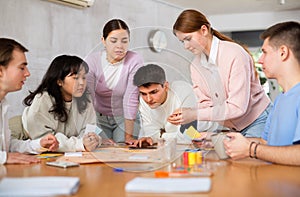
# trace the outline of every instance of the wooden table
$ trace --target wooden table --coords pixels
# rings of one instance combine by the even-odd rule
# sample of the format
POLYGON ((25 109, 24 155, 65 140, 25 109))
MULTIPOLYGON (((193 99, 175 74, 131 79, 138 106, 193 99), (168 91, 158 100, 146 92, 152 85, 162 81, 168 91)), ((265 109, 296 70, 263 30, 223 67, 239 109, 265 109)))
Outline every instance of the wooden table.
MULTIPOLYGON (((19 177, 42 176, 73 176, 80 177, 80 186, 79 190, 74 196, 88 197, 89 196, 116 196, 120 197, 125 196, 218 196, 244 196, 248 197, 267 196, 285 196, 299 196, 300 192, 300 167, 277 165, 267 163, 252 159, 237 161, 225 160, 227 161, 220 161, 212 159, 207 159, 206 165, 214 170, 212 178, 212 184, 211 191, 207 193, 185 194, 146 194, 126 193, 124 188, 126 183, 134 178, 139 176, 146 177, 154 177, 154 171, 146 172, 115 172, 111 165, 102 163, 80 165, 80 167, 76 167, 65 169, 45 165, 44 160, 41 164, 29 165, 0 165, 0 177, 19 177)), ((170 164, 160 170, 167 170, 171 168, 170 164)), ((133 167, 140 167, 140 165, 136 165, 133 167)), ((120 164, 114 164, 115 167, 120 164)))

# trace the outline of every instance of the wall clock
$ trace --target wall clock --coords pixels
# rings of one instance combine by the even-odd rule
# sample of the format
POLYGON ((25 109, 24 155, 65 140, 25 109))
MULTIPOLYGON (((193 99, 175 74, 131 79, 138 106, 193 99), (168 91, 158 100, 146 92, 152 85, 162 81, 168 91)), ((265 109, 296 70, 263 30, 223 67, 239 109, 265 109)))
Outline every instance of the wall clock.
POLYGON ((150 49, 155 52, 160 52, 165 49, 166 49, 167 45, 167 38, 165 32, 164 32, 160 30, 155 30, 150 33, 148 41, 149 41, 150 49))

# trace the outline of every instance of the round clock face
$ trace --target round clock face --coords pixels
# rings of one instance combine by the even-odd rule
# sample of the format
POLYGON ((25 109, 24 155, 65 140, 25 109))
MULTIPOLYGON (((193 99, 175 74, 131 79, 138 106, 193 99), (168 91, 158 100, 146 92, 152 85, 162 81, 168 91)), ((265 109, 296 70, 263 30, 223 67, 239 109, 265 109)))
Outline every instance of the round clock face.
POLYGON ((166 49, 167 45, 167 39, 166 35, 163 31, 157 30, 155 30, 155 31, 151 33, 149 38, 150 48, 155 52, 161 52, 162 50, 166 49))

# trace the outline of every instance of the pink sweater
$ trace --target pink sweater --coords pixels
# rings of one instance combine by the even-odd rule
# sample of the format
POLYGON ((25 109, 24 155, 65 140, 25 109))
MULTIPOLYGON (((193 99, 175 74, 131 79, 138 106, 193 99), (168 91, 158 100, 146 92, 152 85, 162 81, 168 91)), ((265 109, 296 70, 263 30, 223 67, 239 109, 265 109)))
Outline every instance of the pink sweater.
POLYGON ((215 43, 215 57, 209 57, 214 60, 217 66, 210 64, 205 66, 201 63, 207 61, 200 57, 196 57, 191 65, 191 76, 194 86, 194 90, 199 100, 198 107, 198 119, 205 121, 216 121, 225 126, 239 131, 245 128, 258 118, 258 117, 265 109, 269 105, 270 101, 260 84, 258 77, 255 76, 253 62, 249 54, 239 45, 235 43, 220 40, 219 42, 215 43), (215 69, 215 72, 210 71, 215 69))
POLYGON ((114 89, 110 89, 107 87, 103 73, 101 62, 101 52, 93 53, 86 58, 86 62, 88 63, 89 67, 89 72, 87 76, 88 86, 90 92, 91 92, 94 103, 95 110, 98 112, 108 116, 123 116, 127 119, 135 119, 138 108, 139 99, 138 101, 139 93, 138 89, 133 83, 133 79, 134 75, 138 68, 142 66, 143 62, 141 56, 134 52, 128 51, 124 60, 124 64, 122 72, 119 81, 114 89))

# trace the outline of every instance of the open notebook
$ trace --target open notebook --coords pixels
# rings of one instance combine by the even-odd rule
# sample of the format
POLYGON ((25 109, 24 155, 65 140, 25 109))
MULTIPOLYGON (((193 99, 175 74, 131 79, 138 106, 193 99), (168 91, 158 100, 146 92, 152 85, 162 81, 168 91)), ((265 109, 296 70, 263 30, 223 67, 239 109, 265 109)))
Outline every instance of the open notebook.
POLYGON ((130 181, 126 184, 125 189, 127 192, 150 193, 188 193, 203 192, 207 192, 210 190, 211 186, 211 179, 206 177, 196 178, 151 178, 137 177, 130 181))
POLYGON ((12 178, 6 177, 1 180, 0 185, 0 196, 32 196, 30 197, 39 196, 43 196, 66 195, 70 195, 76 193, 79 187, 80 181, 78 177, 44 176, 42 177, 26 177, 12 178))

